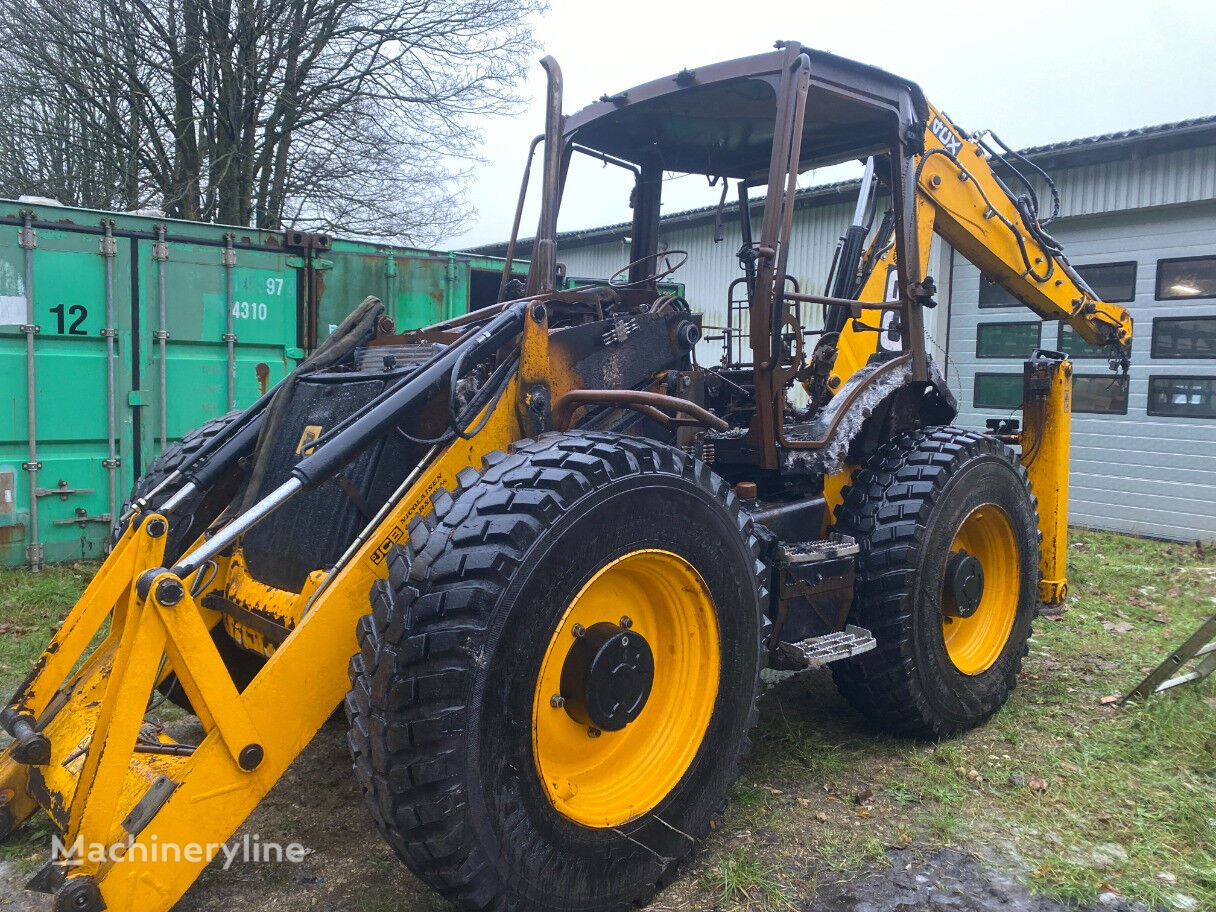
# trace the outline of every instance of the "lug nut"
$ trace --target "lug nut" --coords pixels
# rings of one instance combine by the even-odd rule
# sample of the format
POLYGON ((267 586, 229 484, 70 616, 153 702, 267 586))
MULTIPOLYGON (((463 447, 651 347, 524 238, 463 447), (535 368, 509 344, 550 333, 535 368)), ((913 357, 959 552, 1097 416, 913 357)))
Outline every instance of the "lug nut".
POLYGON ((619 622, 619 626, 625 629, 630 629, 633 623, 630 617, 626 616, 622 616, 619 622))
POLYGON ((576 623, 573 627, 571 632, 574 637, 581 637, 585 635, 586 631, 583 625, 576 623))
POLYGON ((556 709, 561 708, 565 705, 565 698, 559 694, 556 693, 551 696, 550 703, 551 707, 556 709))
POLYGON ((592 726, 588 727, 588 731, 587 733, 589 738, 598 738, 603 733, 597 728, 592 726))

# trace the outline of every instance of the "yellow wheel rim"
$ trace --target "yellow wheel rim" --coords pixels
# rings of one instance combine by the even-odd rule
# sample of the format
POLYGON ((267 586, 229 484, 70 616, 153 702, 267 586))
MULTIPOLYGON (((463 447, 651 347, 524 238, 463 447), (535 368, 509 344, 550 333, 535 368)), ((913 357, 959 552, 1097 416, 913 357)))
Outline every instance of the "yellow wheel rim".
POLYGON ((546 794, 557 811, 582 825, 603 828, 617 826, 652 810, 671 792, 687 770, 700 747, 712 715, 719 684, 719 631, 713 601, 700 574, 684 559, 666 550, 648 549, 628 553, 600 569, 571 602, 553 634, 542 661, 533 707, 533 754, 546 794), (560 694, 563 667, 579 626, 585 630, 599 623, 618 624, 624 616, 632 621, 629 630, 643 636, 653 655, 654 674, 649 696, 637 717, 618 731, 589 732, 589 725, 577 722, 554 696, 560 694))
MULTIPOLYGON (((979 560, 983 573, 983 592, 975 612, 968 617, 943 615, 942 631, 948 656, 960 673, 977 676, 992 666, 1000 656, 1012 630, 1020 598, 1020 565, 1017 542, 1011 521, 1003 510, 992 504, 986 504, 972 511, 963 521, 951 545, 951 553, 965 551, 979 560)), ((943 582, 943 605, 949 597, 945 589, 951 584, 948 579, 943 582)))

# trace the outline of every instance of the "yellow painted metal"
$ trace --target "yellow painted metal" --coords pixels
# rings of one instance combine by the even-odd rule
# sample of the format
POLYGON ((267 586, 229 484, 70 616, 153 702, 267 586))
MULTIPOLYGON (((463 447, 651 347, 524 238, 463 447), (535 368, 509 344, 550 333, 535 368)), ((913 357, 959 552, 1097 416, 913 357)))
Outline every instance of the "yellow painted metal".
POLYGON ((588 827, 616 827, 653 809, 673 790, 699 750, 712 715, 719 687, 719 633, 714 602, 700 575, 686 560, 666 550, 646 549, 625 554, 599 570, 572 601, 555 629, 542 661, 533 706, 533 750, 538 772, 553 807, 565 816, 588 827), (654 656, 655 672, 651 693, 639 716, 621 730, 590 737, 588 727, 577 722, 551 698, 560 692, 561 669, 573 640, 573 627, 618 622, 624 614, 632 620, 632 629, 647 640, 654 656))
MULTIPOLYGON (((232 558, 223 591, 226 598, 241 607, 279 623, 289 630, 293 629, 302 617, 305 607, 325 578, 325 572, 317 569, 309 574, 300 593, 278 589, 255 579, 249 572, 242 553, 238 552, 232 558)), ((223 621, 225 631, 242 648, 269 657, 277 647, 260 633, 229 616, 224 616, 223 621)))
POLYGON ((996 662, 1007 642, 1015 620, 1020 596, 1020 563, 1017 542, 1010 519, 1002 509, 993 504, 986 504, 971 512, 963 521, 950 547, 951 553, 963 550, 977 558, 983 569, 984 579, 983 593, 977 610, 968 618, 943 616, 942 632, 949 658, 962 674, 976 675, 985 671, 996 662))
POLYGON ((925 134, 925 154, 920 158, 918 192, 931 203, 918 218, 932 218, 933 229, 988 277, 998 283, 1045 320, 1067 320, 1084 340, 1098 345, 1101 331, 1109 331, 1119 343, 1130 344, 1132 333, 1131 317, 1123 306, 1099 301, 1080 288, 1057 263, 1050 278, 1042 282, 1028 275, 1011 223, 1023 235, 1035 274, 1045 275, 1053 255, 1040 249, 1028 235, 1014 203, 998 183, 982 149, 956 128, 944 114, 930 105, 928 129, 925 134), (958 150, 948 156, 945 140, 958 150))
POLYGON ((1067 597, 1067 567, 1069 474, 1071 427, 1072 365, 1069 361, 1039 360, 1027 362, 1024 375, 1023 428, 1020 438, 1022 457, 1037 503, 1041 536, 1041 576, 1039 600, 1046 605, 1061 605, 1067 597))
MULTIPOLYGON (((157 541, 146 536, 147 521, 127 530, 70 615, 15 701, 39 720, 53 747, 50 765, 28 768, 12 760, 11 748, 0 755, 0 791, 13 791, 10 808, 25 816, 39 795, 72 844, 77 835, 85 847, 126 844, 120 857, 69 868, 69 877, 93 876, 109 909, 167 912, 305 746, 341 700, 347 688, 346 665, 357 648, 354 626, 367 609, 372 582, 386 574, 386 558, 393 545, 407 541, 410 522, 429 511, 433 494, 456 486, 458 473, 520 437, 512 387, 491 414, 483 432, 470 441, 459 440, 437 455, 368 541, 318 596, 251 684, 239 695, 207 631, 217 615, 200 607, 189 594, 171 608, 136 594, 133 582, 162 560, 157 541), (179 675, 206 734, 188 757, 135 753, 135 744, 152 688, 169 667, 179 675), (138 833, 125 833, 120 824, 161 776, 177 785, 138 833), (253 743, 262 753, 253 770, 242 769, 237 757, 253 743), (198 847, 197 852, 157 856, 154 846, 198 847), (109 617, 110 632, 90 654, 87 646, 109 617), (86 661, 69 679, 73 666, 84 656, 86 661)), ((223 561, 209 588, 221 588, 227 583, 228 561, 223 561)))
POLYGON ((835 521, 835 510, 843 501, 843 488, 851 483, 852 476, 858 466, 851 464, 846 464, 839 472, 824 477, 823 486, 823 493, 826 504, 824 515, 824 527, 822 532, 825 536, 828 529, 835 521))

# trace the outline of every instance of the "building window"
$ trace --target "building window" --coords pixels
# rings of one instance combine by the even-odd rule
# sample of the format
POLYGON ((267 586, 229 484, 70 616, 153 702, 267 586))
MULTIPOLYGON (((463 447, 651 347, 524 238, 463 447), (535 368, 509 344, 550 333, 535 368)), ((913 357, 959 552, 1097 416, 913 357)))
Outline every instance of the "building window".
POLYGON ((1017 307, 1025 306, 1004 288, 981 273, 980 277, 979 294, 978 302, 980 307, 985 308, 1017 307))
POLYGON ((1021 408, 1023 396, 1023 375, 1019 373, 976 373, 974 380, 974 388, 973 403, 976 408, 984 408, 1010 410, 1021 408))
POLYGON ((981 323, 977 326, 976 356, 980 358, 1027 358, 1033 350, 1040 347, 1040 339, 1041 323, 1037 321, 1029 322, 981 323))
POLYGON ((1076 270, 1103 302, 1133 302, 1136 295, 1136 282, 1137 262, 1126 262, 1095 264, 1076 267, 1076 270))
POLYGON ((1154 416, 1216 419, 1216 378, 1193 376, 1150 376, 1147 414, 1154 416))
POLYGON ((1204 256, 1202 257, 1160 259, 1157 264, 1156 295, 1157 300, 1180 300, 1216 297, 1216 256, 1204 256))
POLYGON ((1102 375, 1098 374, 1088 375, 1076 374, 1073 379, 1072 412, 1077 413, 1110 414, 1126 414, 1128 410, 1128 377, 1109 374, 1102 375))
POLYGON ((1153 319, 1151 357, 1156 358, 1199 359, 1216 359, 1216 316, 1198 317, 1163 317, 1153 319))
POLYGON ((1061 322, 1058 337, 1058 350, 1069 354, 1071 359, 1110 358, 1109 353, 1100 347, 1091 344, 1078 337, 1074 329, 1069 324, 1061 322))

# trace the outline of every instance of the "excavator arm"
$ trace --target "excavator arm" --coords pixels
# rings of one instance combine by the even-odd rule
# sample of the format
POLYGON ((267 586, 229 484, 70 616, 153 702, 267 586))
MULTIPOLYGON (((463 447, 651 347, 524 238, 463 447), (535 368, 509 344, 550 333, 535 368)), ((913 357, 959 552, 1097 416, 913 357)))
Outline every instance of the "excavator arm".
POLYGON ((932 219, 932 229, 990 278, 1045 320, 1066 320, 1084 341, 1106 348, 1115 362, 1126 362, 1132 334, 1131 315, 1121 306, 1101 301, 1066 259, 1061 248, 1041 227, 1028 195, 1016 196, 996 174, 983 146, 973 138, 964 137, 941 112, 931 106, 924 150, 917 164, 918 209, 922 211, 921 221, 932 219))

